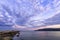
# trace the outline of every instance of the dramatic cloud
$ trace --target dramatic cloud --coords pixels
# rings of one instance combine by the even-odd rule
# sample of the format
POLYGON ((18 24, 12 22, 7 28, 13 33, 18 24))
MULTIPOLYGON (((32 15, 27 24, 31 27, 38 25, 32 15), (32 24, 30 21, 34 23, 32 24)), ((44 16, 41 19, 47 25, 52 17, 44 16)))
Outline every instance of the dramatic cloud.
POLYGON ((20 25, 20 27, 17 27, 17 28, 30 28, 31 27, 31 28, 34 28, 34 27, 40 27, 40 26, 43 26, 46 25, 45 20, 46 20, 53 17, 56 15, 60 13, 60 0, 0 0, 0 21, 4 22, 5 24, 20 25), (22 26, 22 27, 21 27, 22 26))

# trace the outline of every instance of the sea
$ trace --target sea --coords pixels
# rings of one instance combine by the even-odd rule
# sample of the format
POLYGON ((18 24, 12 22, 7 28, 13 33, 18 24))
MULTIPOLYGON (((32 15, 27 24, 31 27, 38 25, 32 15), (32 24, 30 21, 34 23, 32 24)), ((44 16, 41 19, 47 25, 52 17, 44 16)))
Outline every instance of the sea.
POLYGON ((60 40, 60 31, 20 31, 20 33, 19 37, 16 37, 16 36, 12 39, 15 40, 60 40))

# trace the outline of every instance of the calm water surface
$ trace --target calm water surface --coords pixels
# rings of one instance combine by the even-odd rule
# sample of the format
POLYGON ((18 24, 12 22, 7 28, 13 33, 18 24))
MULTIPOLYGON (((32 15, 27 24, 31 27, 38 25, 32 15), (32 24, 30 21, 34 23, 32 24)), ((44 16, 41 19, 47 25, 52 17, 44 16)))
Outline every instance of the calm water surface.
POLYGON ((28 32, 19 32, 21 33, 20 36, 21 37, 14 37, 14 40, 60 40, 60 31, 30 31, 28 32))

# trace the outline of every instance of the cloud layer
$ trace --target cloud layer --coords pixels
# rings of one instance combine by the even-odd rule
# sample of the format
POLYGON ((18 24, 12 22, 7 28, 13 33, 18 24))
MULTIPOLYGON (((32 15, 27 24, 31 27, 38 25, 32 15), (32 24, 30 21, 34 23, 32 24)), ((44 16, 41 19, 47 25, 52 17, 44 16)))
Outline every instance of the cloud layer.
MULTIPOLYGON (((45 21, 46 20, 53 17, 58 14, 60 13, 60 0, 0 0, 0 21, 4 22, 6 24, 18 25, 29 28, 32 27, 32 28, 37 27, 43 26, 47 24, 44 23, 45 21)), ((20 26, 20 28, 21 28, 21 27, 20 26)))

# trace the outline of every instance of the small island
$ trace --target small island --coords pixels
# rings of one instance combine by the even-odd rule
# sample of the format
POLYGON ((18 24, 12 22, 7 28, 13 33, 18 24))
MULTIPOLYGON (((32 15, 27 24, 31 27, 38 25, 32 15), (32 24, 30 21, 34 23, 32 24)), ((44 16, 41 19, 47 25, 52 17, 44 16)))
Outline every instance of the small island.
POLYGON ((45 28, 43 29, 39 29, 34 31, 60 31, 60 28, 45 28))

